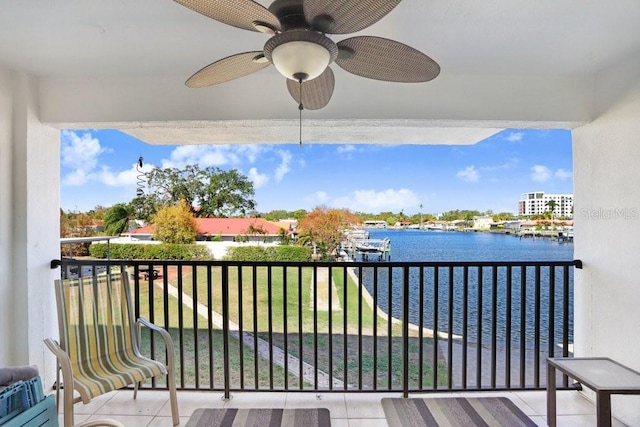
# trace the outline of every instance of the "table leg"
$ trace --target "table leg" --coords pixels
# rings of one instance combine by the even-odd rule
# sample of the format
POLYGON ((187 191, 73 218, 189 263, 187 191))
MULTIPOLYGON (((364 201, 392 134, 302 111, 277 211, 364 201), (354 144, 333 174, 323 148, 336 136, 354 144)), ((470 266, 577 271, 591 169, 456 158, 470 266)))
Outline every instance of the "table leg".
POLYGON ((597 427, 611 427, 611 410, 610 393, 601 391, 596 392, 597 421, 597 427))
POLYGON ((551 427, 556 427, 556 371, 555 367, 548 363, 547 364, 547 425, 551 427))

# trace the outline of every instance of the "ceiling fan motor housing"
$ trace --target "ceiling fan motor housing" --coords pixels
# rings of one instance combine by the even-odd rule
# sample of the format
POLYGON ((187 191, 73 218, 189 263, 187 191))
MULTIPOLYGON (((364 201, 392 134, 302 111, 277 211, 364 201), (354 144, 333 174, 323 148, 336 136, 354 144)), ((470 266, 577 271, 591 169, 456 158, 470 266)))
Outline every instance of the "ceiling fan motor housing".
POLYGON ((269 11, 275 15, 280 22, 283 30, 285 31, 293 29, 308 29, 309 26, 306 20, 304 13, 303 0, 276 0, 268 7, 269 11))

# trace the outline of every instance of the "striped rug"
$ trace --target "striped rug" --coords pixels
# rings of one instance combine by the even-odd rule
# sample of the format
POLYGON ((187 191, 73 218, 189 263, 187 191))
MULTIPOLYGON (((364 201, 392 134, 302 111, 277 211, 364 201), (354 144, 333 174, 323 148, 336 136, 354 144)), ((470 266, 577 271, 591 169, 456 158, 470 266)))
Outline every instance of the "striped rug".
POLYGON ((502 397, 459 398, 382 398, 382 404, 389 427, 437 427, 454 426, 458 427, 481 426, 536 427, 535 423, 529 418, 509 399, 502 397))
POLYGON ((298 409, 233 409, 235 408, 221 409, 202 408, 196 409, 186 425, 186 427, 331 427, 330 414, 328 408, 298 409))

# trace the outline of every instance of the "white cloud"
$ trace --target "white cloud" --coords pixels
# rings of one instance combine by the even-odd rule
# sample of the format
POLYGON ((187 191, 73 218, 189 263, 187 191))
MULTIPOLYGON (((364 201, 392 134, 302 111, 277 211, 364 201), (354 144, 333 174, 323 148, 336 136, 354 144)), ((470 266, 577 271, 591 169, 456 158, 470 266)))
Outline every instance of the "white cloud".
POLYGON ((162 164, 162 168, 176 168, 181 169, 188 165, 197 164, 203 168, 211 166, 216 167, 232 163, 236 160, 235 153, 229 153, 226 146, 189 145, 183 145, 174 149, 171 153, 169 159, 163 159, 162 164))
MULTIPOLYGON (((137 171, 136 164, 133 164, 130 169, 119 171, 113 171, 107 167, 103 167, 101 171, 91 175, 91 178, 96 180, 108 186, 115 187, 128 187, 132 188, 138 185, 138 177, 141 173, 137 171)), ((144 164, 141 169, 142 173, 147 173, 156 167, 151 164, 144 164)), ((145 183, 140 183, 146 187, 146 181, 144 177, 141 177, 140 179, 145 183)))
POLYGON ((510 132, 505 138, 507 141, 512 142, 517 142, 521 141, 524 135, 524 133, 522 132, 510 132))
POLYGON ((84 184, 89 180, 91 172, 96 168, 100 154, 111 151, 102 147, 98 139, 93 137, 89 132, 79 136, 75 131, 61 131, 61 166, 72 171, 62 176, 62 185, 79 186, 84 184))
POLYGON ((350 153, 356 151, 356 149, 355 145, 349 144, 348 145, 344 145, 338 146, 337 150, 337 153, 341 154, 346 153, 350 153))
POLYGON ((406 189, 388 189, 383 191, 367 190, 356 190, 350 195, 332 200, 331 205, 338 208, 347 208, 354 211, 371 211, 375 212, 387 210, 398 210, 406 208, 418 206, 419 202, 417 195, 413 191, 406 189))
POLYGON ((478 182, 480 176, 478 170, 474 167, 476 166, 471 165, 462 170, 458 171, 459 172, 455 175, 463 181, 468 182, 478 182))
POLYGON ((555 171, 554 176, 559 179, 562 180, 568 179, 572 178, 572 173, 573 172, 562 169, 559 169, 555 171))
POLYGON ((259 188, 263 186, 267 183, 268 183, 269 179, 268 175, 259 173, 255 167, 250 169, 248 173, 248 177, 253 183, 255 188, 259 188))
POLYGON ((323 191, 318 191, 305 198, 305 201, 315 206, 322 205, 326 204, 329 200, 329 196, 327 192, 323 191))
POLYGON ((280 182, 283 178, 291 169, 289 165, 292 159, 292 155, 289 151, 281 150, 277 150, 277 152, 281 158, 281 162, 275 171, 274 175, 276 182, 280 182))
POLYGON ((67 174, 62 178, 61 183, 64 186, 79 186, 83 185, 88 181, 88 177, 84 171, 77 169, 67 174))
POLYGON ((175 148, 171 153, 169 159, 162 160, 162 168, 169 168, 169 167, 181 169, 188 165, 198 164, 202 168, 211 167, 219 167, 227 165, 239 165, 246 161, 250 164, 255 163, 260 153, 270 150, 270 147, 257 145, 182 145, 175 148))
POLYGON ((534 165, 531 169, 530 177, 532 181, 537 182, 547 182, 551 178, 552 174, 551 170, 547 166, 541 165, 534 165))

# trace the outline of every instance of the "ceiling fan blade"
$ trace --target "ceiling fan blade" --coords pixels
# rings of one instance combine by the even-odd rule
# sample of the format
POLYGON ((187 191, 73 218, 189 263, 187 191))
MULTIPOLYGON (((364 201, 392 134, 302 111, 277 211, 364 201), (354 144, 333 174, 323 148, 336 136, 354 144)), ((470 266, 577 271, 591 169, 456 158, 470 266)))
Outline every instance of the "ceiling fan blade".
POLYGON ((401 0, 344 0, 340 1, 328 0, 304 0, 304 12, 306 20, 310 24, 317 30, 325 33, 336 34, 346 34, 356 32, 368 27, 376 22, 386 15, 398 5, 401 0))
POLYGON ((185 82, 186 86, 194 88, 198 88, 210 86, 222 83, 254 73, 270 65, 264 56, 263 51, 252 51, 238 54, 221 59, 203 68, 194 74, 185 82))
POLYGON ((269 10, 252 0, 173 0, 178 3, 201 14, 218 21, 236 27, 253 31, 262 31, 257 25, 271 27, 276 30, 280 30, 280 21, 269 10))
POLYGON ((372 79, 395 82, 424 82, 434 79, 440 72, 440 66, 431 58, 419 51, 411 47, 395 41, 378 37, 362 36, 351 38, 338 42, 339 54, 335 62, 345 70, 356 75, 372 79))
POLYGON ((315 110, 320 109, 327 105, 330 100, 333 93, 335 82, 334 74, 328 66, 323 73, 315 79, 306 81, 302 83, 302 89, 300 83, 287 78, 287 87, 289 92, 295 101, 300 104, 300 93, 302 90, 302 103, 304 108, 310 110, 315 110))

